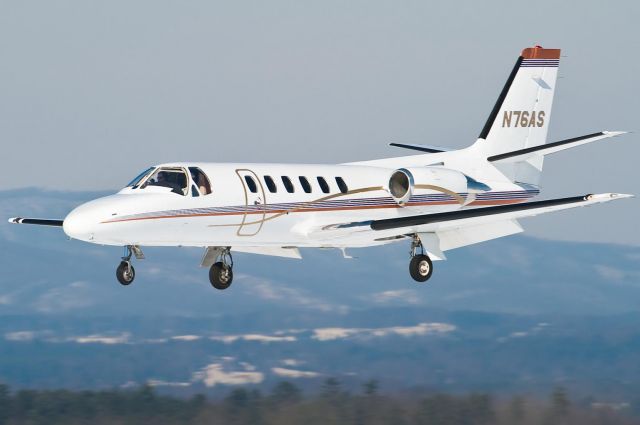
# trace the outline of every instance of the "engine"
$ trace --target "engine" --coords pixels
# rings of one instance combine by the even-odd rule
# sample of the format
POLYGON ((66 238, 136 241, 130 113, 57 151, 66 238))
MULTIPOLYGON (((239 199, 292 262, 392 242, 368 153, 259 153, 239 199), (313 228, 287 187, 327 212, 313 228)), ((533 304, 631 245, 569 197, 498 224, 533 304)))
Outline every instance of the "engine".
POLYGON ((419 190, 431 191, 450 194, 455 197, 462 193, 475 193, 489 191, 490 187, 485 184, 481 183, 459 171, 440 167, 415 167, 398 169, 391 174, 388 184, 388 191, 398 205, 404 206, 415 192, 419 190))

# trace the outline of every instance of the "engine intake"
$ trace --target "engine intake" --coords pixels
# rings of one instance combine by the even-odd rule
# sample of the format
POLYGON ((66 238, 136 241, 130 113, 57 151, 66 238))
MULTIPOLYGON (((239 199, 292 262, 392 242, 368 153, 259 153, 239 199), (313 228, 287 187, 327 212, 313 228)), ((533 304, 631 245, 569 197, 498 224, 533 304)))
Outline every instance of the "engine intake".
POLYGON ((402 169, 394 171, 389 180, 388 189, 390 194, 399 205, 404 205, 412 197, 414 186, 415 185, 413 176, 409 170, 402 169))

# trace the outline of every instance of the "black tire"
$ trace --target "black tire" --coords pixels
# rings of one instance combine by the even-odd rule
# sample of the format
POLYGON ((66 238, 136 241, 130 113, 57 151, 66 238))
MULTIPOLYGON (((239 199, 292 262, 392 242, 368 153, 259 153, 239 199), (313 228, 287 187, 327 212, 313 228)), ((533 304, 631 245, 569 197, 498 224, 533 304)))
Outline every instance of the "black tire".
POLYGON ((116 271, 116 277, 120 284, 126 286, 131 284, 135 278, 135 270, 133 266, 128 264, 123 260, 118 267, 116 271))
POLYGON ((426 282, 431 276, 433 271, 433 267, 432 262, 427 255, 415 255, 411 260, 409 267, 410 274, 413 279, 418 282, 426 282))
POLYGON ((233 280, 233 272, 231 267, 227 267, 221 262, 217 262, 211 266, 209 273, 209 277, 211 285, 216 289, 221 290, 227 289, 231 284, 233 280))

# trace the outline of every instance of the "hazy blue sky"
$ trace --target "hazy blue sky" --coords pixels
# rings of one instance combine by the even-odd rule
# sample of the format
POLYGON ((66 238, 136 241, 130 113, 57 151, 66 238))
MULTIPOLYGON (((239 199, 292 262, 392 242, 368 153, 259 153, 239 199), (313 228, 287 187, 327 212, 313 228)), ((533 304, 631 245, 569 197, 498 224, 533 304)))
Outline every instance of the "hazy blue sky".
MULTIPOLYGON (((462 148, 475 140, 521 48, 536 44, 564 49, 549 136, 554 140, 605 130, 639 130, 640 2, 576 2, 538 1, 534 2, 316 1, 225 2, 203 1, 0 1, 0 137, 3 161, 0 170, 0 189, 34 186, 65 189, 117 189, 150 163, 179 160, 317 162, 341 162, 403 154, 385 145, 390 141, 421 142, 462 148)), ((542 195, 550 197, 601 191, 638 192, 639 133, 555 155, 546 162, 542 195)), ((635 227, 640 201, 636 200, 524 221, 531 234, 546 237, 640 243, 640 231, 635 227)))

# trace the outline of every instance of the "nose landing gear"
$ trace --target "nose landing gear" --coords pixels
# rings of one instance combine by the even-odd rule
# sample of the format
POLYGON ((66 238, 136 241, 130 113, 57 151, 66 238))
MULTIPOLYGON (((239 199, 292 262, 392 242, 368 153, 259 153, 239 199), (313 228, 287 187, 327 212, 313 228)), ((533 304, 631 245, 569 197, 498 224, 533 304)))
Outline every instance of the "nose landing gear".
POLYGON ((116 271, 116 277, 120 284, 126 286, 132 283, 135 277, 135 270, 131 263, 132 250, 130 246, 125 246, 125 254, 122 258, 122 260, 116 271))
POLYGON ((123 260, 118 267, 116 271, 116 276, 120 284, 126 286, 132 283, 135 277, 135 270, 130 261, 123 260))
POLYGON ((135 270, 131 263, 131 258, 133 254, 138 259, 144 259, 144 255, 141 250, 139 246, 131 245, 124 246, 125 254, 122 258, 122 260, 118 267, 116 271, 116 275, 117 279, 121 285, 127 286, 131 284, 135 277, 135 270))
POLYGON ((209 272, 209 277, 211 285, 216 289, 221 290, 227 289, 231 284, 233 280, 233 259, 229 247, 223 248, 217 262, 212 265, 209 272))
POLYGON ((409 271, 412 278, 418 282, 426 282, 431 277, 433 270, 432 262, 423 247, 422 243, 417 235, 414 236, 411 246, 411 260, 409 266, 409 271), (420 251, 420 254, 417 253, 419 247, 420 251))

